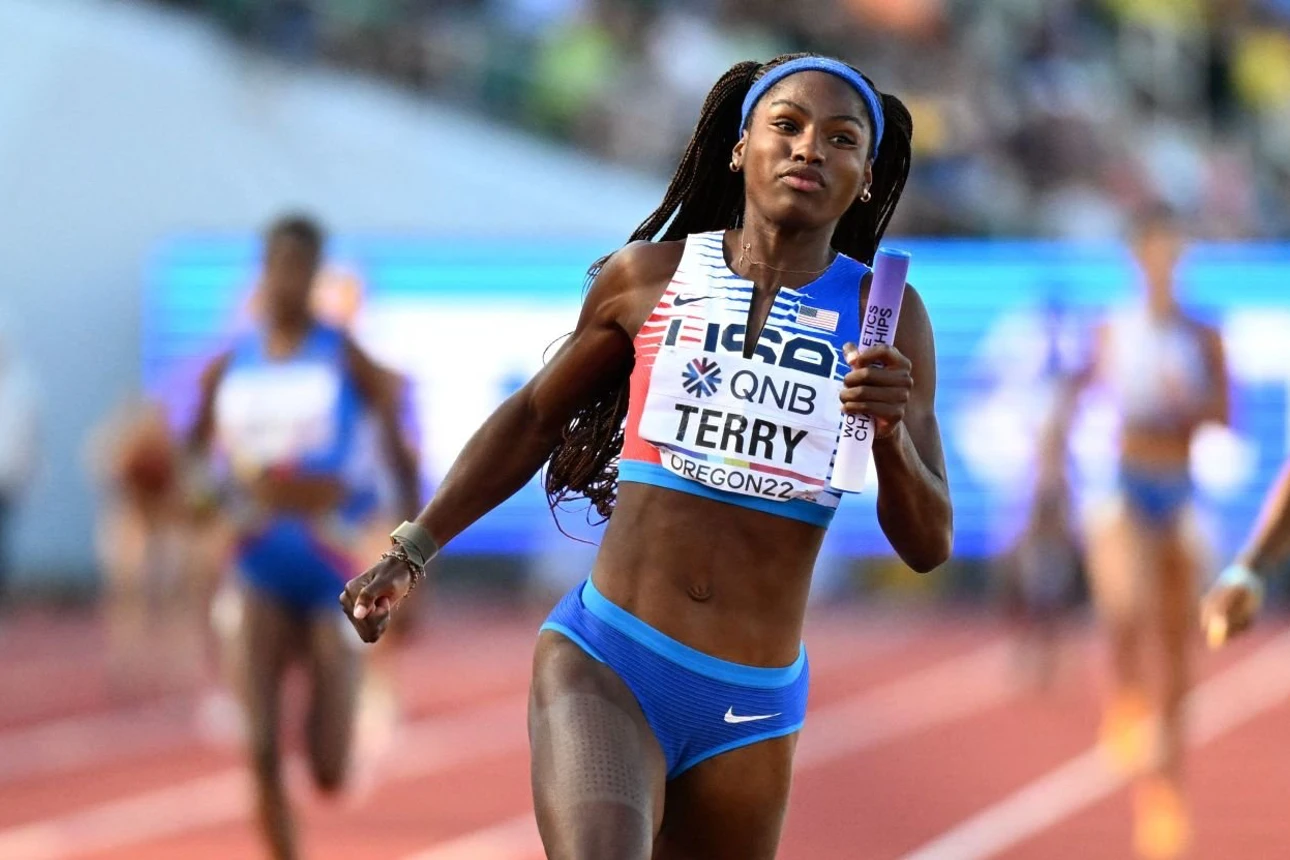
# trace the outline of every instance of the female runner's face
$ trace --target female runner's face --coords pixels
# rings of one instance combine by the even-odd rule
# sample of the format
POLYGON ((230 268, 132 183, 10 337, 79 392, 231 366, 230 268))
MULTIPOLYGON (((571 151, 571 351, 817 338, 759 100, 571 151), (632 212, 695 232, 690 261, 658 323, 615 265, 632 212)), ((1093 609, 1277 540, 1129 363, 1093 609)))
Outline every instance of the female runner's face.
POLYGON ((317 253, 312 246, 290 235, 278 235, 271 239, 266 252, 262 285, 266 312, 270 321, 279 324, 290 324, 305 319, 309 314, 309 301, 319 262, 317 253))
POLYGON ((744 169, 747 206, 777 225, 802 229, 820 228, 838 220, 873 180, 869 157, 872 128, 863 99, 849 84, 829 73, 810 71, 790 75, 767 92, 753 109, 745 134, 734 148, 734 161, 744 169))
POLYGON ((1154 305, 1170 305, 1174 297, 1174 276, 1183 248, 1184 242, 1179 230, 1175 225, 1164 221, 1146 226, 1134 241, 1134 254, 1144 276, 1149 302, 1154 305))

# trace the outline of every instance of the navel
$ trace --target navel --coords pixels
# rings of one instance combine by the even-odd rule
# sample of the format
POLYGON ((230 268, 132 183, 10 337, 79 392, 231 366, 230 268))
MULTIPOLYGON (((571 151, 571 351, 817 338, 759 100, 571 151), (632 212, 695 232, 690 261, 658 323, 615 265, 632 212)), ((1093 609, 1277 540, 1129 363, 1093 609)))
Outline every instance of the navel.
POLYGON ((712 590, 710 585, 706 583, 698 583, 690 585, 687 589, 687 593, 691 598, 697 602, 705 602, 712 598, 712 590))

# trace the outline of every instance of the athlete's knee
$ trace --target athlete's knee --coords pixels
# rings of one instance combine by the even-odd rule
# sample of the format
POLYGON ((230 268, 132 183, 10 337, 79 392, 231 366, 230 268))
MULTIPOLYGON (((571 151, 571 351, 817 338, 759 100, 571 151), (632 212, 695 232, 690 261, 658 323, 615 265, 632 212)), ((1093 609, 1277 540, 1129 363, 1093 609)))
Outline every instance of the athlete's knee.
POLYGON ((339 793, 345 786, 347 774, 346 762, 338 757, 324 756, 320 757, 316 756, 312 759, 311 766, 312 774, 315 786, 322 793, 330 795, 339 793))
POLYGON ((346 779, 344 770, 339 768, 315 773, 314 778, 316 788, 321 793, 327 795, 335 795, 340 793, 345 786, 346 779))
POLYGON ((311 774, 316 787, 323 793, 336 793, 343 788, 349 770, 352 724, 347 712, 324 714, 323 710, 314 710, 308 735, 308 755, 311 774))
POLYGON ((547 856, 553 860, 602 860, 609 857, 618 860, 649 860, 653 851, 653 829, 633 809, 613 804, 596 804, 578 809, 578 819, 566 830, 543 823, 539 816, 539 829, 547 856))

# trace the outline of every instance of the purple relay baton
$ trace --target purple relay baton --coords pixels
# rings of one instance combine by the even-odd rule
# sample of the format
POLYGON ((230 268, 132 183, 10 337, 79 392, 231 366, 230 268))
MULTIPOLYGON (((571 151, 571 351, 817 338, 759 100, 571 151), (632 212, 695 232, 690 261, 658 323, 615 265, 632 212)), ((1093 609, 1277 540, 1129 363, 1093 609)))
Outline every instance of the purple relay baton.
MULTIPOLYGON (((909 252, 888 248, 880 248, 875 256, 871 286, 861 325, 859 344, 861 351, 877 344, 891 344, 894 339, 910 261, 909 252)), ((847 492, 861 492, 865 485, 874 434, 872 417, 866 415, 844 414, 831 482, 833 488, 847 492)))

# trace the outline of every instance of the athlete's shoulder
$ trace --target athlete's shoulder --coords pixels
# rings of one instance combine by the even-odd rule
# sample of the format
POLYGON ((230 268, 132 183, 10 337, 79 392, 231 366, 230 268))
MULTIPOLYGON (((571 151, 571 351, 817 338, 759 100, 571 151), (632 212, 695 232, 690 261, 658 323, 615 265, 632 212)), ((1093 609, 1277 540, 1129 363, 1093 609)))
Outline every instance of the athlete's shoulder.
MULTIPOLYGON (((930 328, 930 317, 924 300, 920 292, 912 283, 906 282, 901 302, 900 318, 907 328, 930 328)), ((863 271, 861 281, 861 295, 862 305, 867 304, 872 278, 872 269, 857 261, 856 265, 862 267, 863 271)))
POLYGON ((847 276, 857 275, 862 278, 869 278, 872 274, 872 267, 844 252, 838 251, 836 260, 833 267, 840 275, 847 276))
POLYGON ((199 386, 202 391, 207 392, 213 391, 223 379, 233 362, 236 354, 236 348, 229 348, 218 354, 205 365, 199 377, 199 386))
POLYGON ((934 335, 931 319, 922 296, 913 285, 907 282, 901 303, 900 315, 896 330, 894 341, 895 347, 912 360, 917 359, 921 362, 934 363, 935 347, 934 335))
POLYGON ((620 282, 627 287, 653 284, 671 278, 680 263, 686 243, 680 240, 659 242, 640 240, 631 242, 611 255, 602 267, 597 280, 606 278, 620 282))
POLYGON ((637 241, 626 245, 607 259, 597 273, 584 303, 583 318, 611 322, 634 335, 656 303, 677 269, 684 249, 684 242, 659 242, 637 241))
POLYGON ((1223 364, 1225 351, 1221 331, 1217 326, 1193 318, 1190 322, 1194 337, 1211 370, 1218 370, 1223 364))
POLYGON ((907 283, 902 301, 902 316, 920 321, 921 324, 930 326, 930 317, 924 300, 919 290, 912 283, 907 283))

